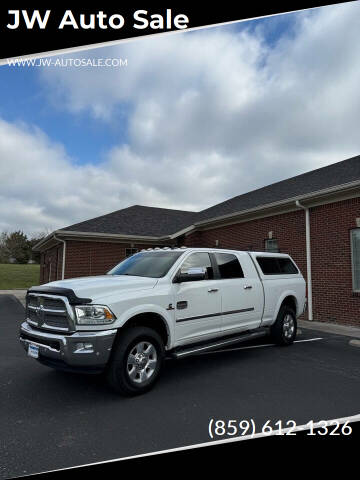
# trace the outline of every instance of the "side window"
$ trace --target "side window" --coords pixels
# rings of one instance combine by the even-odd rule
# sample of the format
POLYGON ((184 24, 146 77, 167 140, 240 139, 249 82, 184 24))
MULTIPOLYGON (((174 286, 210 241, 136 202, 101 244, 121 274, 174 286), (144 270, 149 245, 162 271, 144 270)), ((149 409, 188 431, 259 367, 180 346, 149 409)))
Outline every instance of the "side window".
POLYGON ((289 258, 283 257, 257 257, 257 261, 264 275, 270 275, 293 274, 299 274, 298 270, 294 264, 289 258))
POLYGON ((297 274, 299 273, 298 270, 294 264, 289 258, 284 258, 284 257, 278 259, 279 264, 281 273, 284 274, 297 274))
POLYGON ((360 228, 351 230, 350 235, 351 233, 351 241, 352 263, 353 288, 353 291, 360 291, 360 228))
POLYGON ((191 268, 201 267, 206 269, 206 279, 210 280, 214 278, 213 270, 209 255, 208 253, 202 252, 197 252, 199 253, 194 253, 189 256, 183 263, 181 267, 181 273, 185 273, 191 268))
POLYGON ((280 268, 276 258, 272 257, 257 257, 257 261, 264 275, 269 275, 280 274, 280 268))
POLYGON ((243 271, 240 264, 238 259, 235 255, 231 254, 223 253, 214 253, 219 270, 221 278, 225 279, 232 278, 243 278, 244 276, 243 271))

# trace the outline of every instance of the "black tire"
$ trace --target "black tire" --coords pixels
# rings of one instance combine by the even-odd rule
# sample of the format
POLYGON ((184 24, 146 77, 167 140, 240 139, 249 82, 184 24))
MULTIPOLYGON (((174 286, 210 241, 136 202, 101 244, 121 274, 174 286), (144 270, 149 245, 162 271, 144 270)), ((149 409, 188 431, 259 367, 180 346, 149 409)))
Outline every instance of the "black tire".
POLYGON ((284 305, 280 309, 275 323, 271 326, 270 330, 270 334, 274 342, 279 345, 289 345, 293 343, 296 337, 297 327, 297 322, 295 313, 289 306, 284 305))
POLYGON ((152 388, 159 376, 163 361, 164 355, 164 344, 159 334, 151 328, 137 326, 119 331, 119 336, 114 346, 114 350, 106 374, 109 385, 119 393, 125 396, 134 396, 144 393, 152 388), (139 345, 144 344, 144 348, 139 345), (141 352, 144 357, 146 358, 141 357, 141 352))

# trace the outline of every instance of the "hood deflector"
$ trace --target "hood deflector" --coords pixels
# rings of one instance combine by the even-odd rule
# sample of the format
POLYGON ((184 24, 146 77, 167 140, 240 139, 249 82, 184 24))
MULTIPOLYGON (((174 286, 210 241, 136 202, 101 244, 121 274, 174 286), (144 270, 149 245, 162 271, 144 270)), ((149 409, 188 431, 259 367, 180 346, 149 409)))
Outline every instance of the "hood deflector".
POLYGON ((27 297, 29 293, 37 293, 42 294, 57 295, 66 297, 71 305, 80 304, 87 304, 92 302, 92 299, 88 298, 82 298, 78 297, 72 289, 68 288, 57 287, 43 286, 38 286, 36 287, 31 287, 27 292, 27 297))

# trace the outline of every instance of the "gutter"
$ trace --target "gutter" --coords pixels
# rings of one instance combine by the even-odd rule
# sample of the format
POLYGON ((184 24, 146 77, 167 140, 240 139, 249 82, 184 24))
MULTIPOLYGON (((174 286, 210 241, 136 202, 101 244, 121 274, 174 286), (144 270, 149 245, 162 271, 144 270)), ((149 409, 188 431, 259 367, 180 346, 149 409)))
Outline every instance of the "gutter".
POLYGON ((191 225, 187 227, 180 231, 176 232, 168 237, 170 239, 174 239, 178 237, 187 233, 189 233, 196 229, 195 225, 191 225))
POLYGON ((307 280, 308 302, 308 320, 313 322, 313 316, 312 281, 312 276, 311 253, 311 246, 310 223, 310 215, 309 208, 301 204, 299 200, 296 200, 296 206, 303 209, 305 212, 306 239, 306 249, 307 271, 307 280))
POLYGON ((38 242, 33 248, 34 251, 39 251, 44 244, 53 238, 60 241, 62 239, 56 238, 56 235, 60 235, 64 237, 86 237, 90 238, 108 240, 106 239, 122 240, 130 242, 130 241, 139 242, 148 242, 150 243, 162 241, 168 241, 173 237, 167 236, 160 237, 146 236, 140 236, 120 234, 111 234, 91 232, 73 231, 57 230, 52 233, 38 242))
POLYGON ((65 267, 66 253, 66 241, 57 237, 56 236, 54 233, 53 237, 55 240, 63 243, 63 248, 62 265, 62 275, 61 279, 64 280, 65 267))
POLYGON ((56 231, 51 233, 44 238, 42 239, 32 247, 32 250, 35 251, 39 251, 39 247, 45 243, 52 238, 56 231))

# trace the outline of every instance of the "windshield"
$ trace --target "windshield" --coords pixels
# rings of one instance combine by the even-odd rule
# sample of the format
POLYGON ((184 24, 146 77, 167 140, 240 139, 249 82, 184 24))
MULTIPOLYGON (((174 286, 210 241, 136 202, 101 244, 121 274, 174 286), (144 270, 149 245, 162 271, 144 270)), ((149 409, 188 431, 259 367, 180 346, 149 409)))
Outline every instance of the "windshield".
POLYGON ((120 263, 107 273, 110 275, 126 275, 157 278, 164 277, 175 262, 184 252, 168 251, 158 252, 140 252, 131 256, 120 263))

